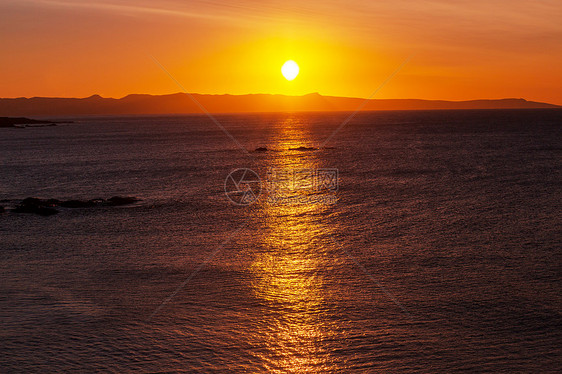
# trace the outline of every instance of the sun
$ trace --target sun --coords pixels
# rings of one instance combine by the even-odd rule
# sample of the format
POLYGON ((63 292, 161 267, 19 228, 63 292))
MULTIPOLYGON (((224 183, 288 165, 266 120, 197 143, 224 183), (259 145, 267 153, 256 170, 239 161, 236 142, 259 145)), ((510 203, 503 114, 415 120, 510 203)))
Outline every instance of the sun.
POLYGON ((287 60, 284 64, 281 69, 282 75, 289 81, 291 81, 295 79, 299 73, 299 67, 296 62, 292 60, 287 60))

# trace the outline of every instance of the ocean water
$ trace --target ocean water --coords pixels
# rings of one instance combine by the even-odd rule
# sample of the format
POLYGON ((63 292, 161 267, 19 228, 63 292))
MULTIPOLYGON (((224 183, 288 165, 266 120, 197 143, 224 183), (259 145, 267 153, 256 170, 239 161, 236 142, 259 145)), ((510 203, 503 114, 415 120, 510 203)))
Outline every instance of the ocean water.
POLYGON ((0 205, 10 208, 25 197, 84 199, 135 196, 143 200, 130 206, 65 209, 50 217, 8 212, 0 214, 0 372, 146 372, 343 373, 562 372, 562 217, 562 110, 508 110, 496 111, 374 112, 357 114, 324 148, 322 144, 350 113, 291 113, 216 116, 220 123, 248 153, 205 116, 83 118, 55 127, 0 130, 0 205), (271 171, 317 171, 337 169, 336 186, 326 190, 288 189, 289 200, 279 203, 268 200, 271 171), (235 205, 225 193, 225 181, 231 170, 249 168, 261 178, 259 199, 249 205, 235 205), (331 196, 330 204, 311 198, 331 196), (256 147, 268 147, 268 152, 252 152, 256 147), (299 147, 315 147, 319 150, 294 150, 299 147))

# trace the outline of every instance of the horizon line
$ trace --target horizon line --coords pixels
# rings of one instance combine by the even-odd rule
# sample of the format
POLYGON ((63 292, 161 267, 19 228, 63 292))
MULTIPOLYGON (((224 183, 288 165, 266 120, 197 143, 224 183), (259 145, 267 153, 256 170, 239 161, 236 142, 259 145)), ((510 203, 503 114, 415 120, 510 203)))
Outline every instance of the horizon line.
MULTIPOLYGON (((522 101, 553 105, 562 107, 562 104, 558 104, 542 101, 531 100, 523 97, 511 97, 489 98, 457 99, 436 99, 414 98, 373 98, 353 96, 347 96, 325 95, 318 92, 313 92, 302 94, 293 95, 277 93, 247 93, 241 94, 219 93, 203 93, 191 92, 188 94, 204 96, 271 96, 294 97, 302 97, 314 95, 325 97, 348 99, 356 99, 372 101, 405 100, 434 101, 440 101, 458 103, 464 102, 481 101, 519 100, 522 101)), ((120 97, 104 96, 96 93, 89 96, 80 97, 62 96, 30 96, 8 97, 0 97, 0 99, 33 99, 37 98, 46 99, 87 99, 95 97, 106 99, 120 100, 130 96, 138 95, 139 96, 169 96, 181 94, 182 95, 188 95, 184 92, 179 91, 177 92, 160 94, 142 93, 130 93, 120 97)))

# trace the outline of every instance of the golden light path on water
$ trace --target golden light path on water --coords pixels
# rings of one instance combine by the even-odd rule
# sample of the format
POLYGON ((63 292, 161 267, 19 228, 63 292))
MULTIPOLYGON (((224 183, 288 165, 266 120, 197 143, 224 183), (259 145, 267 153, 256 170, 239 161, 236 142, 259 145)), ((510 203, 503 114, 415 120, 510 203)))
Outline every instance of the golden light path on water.
MULTIPOLYGON (((259 239, 263 250, 256 254, 251 266, 253 292, 274 310, 278 311, 261 336, 269 351, 262 358, 268 365, 268 371, 283 373, 325 372, 331 370, 330 355, 318 343, 328 338, 333 332, 325 321, 325 297, 323 272, 333 261, 328 255, 327 250, 329 243, 325 238, 327 227, 321 223, 323 214, 329 207, 324 204, 310 202, 302 204, 263 204, 263 216, 265 220, 265 229, 259 239)), ((309 146, 307 130, 296 118, 290 116, 283 124, 275 138, 277 142, 273 147, 278 152, 272 152, 270 167, 285 170, 315 169, 321 166, 314 152, 300 152, 289 149, 301 146, 309 146)))

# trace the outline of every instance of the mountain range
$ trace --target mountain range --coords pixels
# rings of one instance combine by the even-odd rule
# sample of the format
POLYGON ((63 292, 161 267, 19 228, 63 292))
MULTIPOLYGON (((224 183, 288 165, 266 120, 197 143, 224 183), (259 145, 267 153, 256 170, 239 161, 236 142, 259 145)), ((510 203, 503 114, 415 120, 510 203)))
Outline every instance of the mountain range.
POLYGON ((236 95, 216 95, 176 93, 165 95, 131 94, 121 98, 106 98, 96 95, 85 98, 63 98, 43 97, 21 98, 0 98, 0 116, 65 116, 98 115, 177 114, 203 113, 202 107, 210 113, 271 112, 312 111, 399 110, 441 110, 464 109, 517 109, 540 108, 562 108, 561 106, 546 103, 515 99, 456 101, 409 99, 371 99, 325 96, 315 93, 299 96, 260 94, 236 95))

